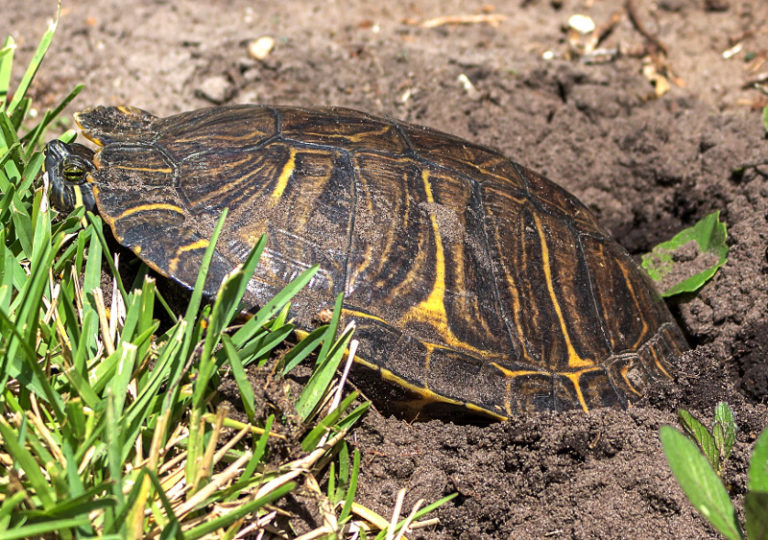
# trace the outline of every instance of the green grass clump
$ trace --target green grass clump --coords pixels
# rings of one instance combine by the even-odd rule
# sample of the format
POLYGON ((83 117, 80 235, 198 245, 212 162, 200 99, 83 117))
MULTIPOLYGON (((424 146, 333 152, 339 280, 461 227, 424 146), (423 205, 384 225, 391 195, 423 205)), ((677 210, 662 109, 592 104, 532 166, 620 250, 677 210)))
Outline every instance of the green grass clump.
POLYGON ((742 531, 728 492, 720 479, 723 471, 723 464, 730 454, 734 443, 737 429, 731 409, 723 402, 717 404, 711 432, 687 411, 679 410, 678 417, 685 434, 670 426, 662 426, 660 433, 663 448, 671 469, 692 505, 724 536, 732 540, 765 540, 768 536, 768 429, 764 430, 755 443, 748 474, 748 489, 744 501, 746 537, 742 531))
MULTIPOLYGON (((101 218, 80 209, 54 222, 45 187, 39 183, 43 157, 38 147, 47 127, 80 90, 80 86, 30 128, 29 87, 51 42, 56 25, 52 23, 14 93, 9 89, 15 45, 10 37, 0 51, 0 375, 0 539, 51 536, 66 538, 98 537, 226 538, 265 531, 281 537, 293 537, 293 517, 281 504, 296 490, 317 498, 323 515, 322 525, 308 536, 342 535, 351 530, 378 531, 379 538, 404 529, 447 499, 415 511, 405 520, 383 521, 355 501, 361 454, 344 440, 349 430, 368 409, 355 392, 343 397, 335 372, 352 340, 351 329, 336 337, 341 298, 331 324, 316 330, 282 357, 286 371, 315 352, 316 369, 297 401, 298 426, 285 436, 274 429, 283 419, 259 409, 245 367, 269 363, 294 329, 287 312, 290 300, 310 279, 317 268, 307 270, 243 325, 231 326, 266 241, 262 238, 242 265, 226 277, 212 306, 203 302, 203 283, 225 216, 219 221, 185 313, 170 328, 161 330, 154 310, 158 296, 154 281, 141 271, 132 285, 125 288, 117 271, 118 257, 110 253, 101 218), (233 419, 228 408, 216 401, 218 382, 228 374, 236 382, 247 421, 233 419), (289 461, 275 461, 270 453, 275 442, 295 449, 289 461), (111 302, 107 307, 101 287, 103 273, 113 276, 111 302)), ((67 133, 61 139, 71 141, 75 134, 67 133)))

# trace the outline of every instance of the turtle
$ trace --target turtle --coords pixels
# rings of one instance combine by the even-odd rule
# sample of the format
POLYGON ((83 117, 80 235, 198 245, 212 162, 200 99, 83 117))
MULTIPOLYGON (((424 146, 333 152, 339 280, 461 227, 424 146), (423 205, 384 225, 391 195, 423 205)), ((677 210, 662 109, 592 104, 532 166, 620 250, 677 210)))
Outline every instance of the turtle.
POLYGON ((342 321, 356 321, 357 362, 426 403, 437 402, 499 420, 538 411, 630 406, 660 380, 670 379, 680 356, 688 347, 684 334, 645 272, 598 221, 592 211, 562 187, 495 150, 436 130, 346 108, 236 105, 207 108, 161 117, 131 106, 95 106, 74 115, 82 134, 98 147, 95 153, 84 145, 48 142, 44 167, 51 180, 51 201, 62 210, 79 203, 100 214, 118 240, 157 272, 191 289, 214 227, 224 207, 229 213, 214 253, 205 288, 206 295, 214 295, 223 277, 241 263, 262 234, 268 240, 253 279, 248 284, 243 306, 261 306, 311 264, 321 268, 292 304, 291 314, 298 328, 308 332, 339 294, 343 292, 342 321))

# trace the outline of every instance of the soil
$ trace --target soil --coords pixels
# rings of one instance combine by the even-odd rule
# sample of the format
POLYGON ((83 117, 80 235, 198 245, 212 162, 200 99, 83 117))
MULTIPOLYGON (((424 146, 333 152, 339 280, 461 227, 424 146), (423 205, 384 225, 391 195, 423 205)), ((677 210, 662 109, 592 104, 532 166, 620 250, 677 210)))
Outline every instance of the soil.
MULTIPOLYGON (((638 255, 716 209, 728 225, 729 261, 697 294, 671 301, 693 349, 682 358, 672 383, 658 386, 652 395, 629 409, 540 414, 482 426, 440 420, 412 423, 373 410, 351 437, 364 456, 358 502, 388 516, 399 488, 408 488, 405 506, 458 491, 458 497, 435 513, 440 524, 411 534, 408 538, 705 538, 718 536, 688 503, 668 470, 657 435, 660 425, 675 423, 675 409, 686 408, 701 418, 711 418, 715 404, 723 399, 733 407, 739 427, 738 441, 724 473, 742 518, 747 466, 753 442, 768 420, 768 166, 738 167, 768 159, 768 142, 759 111, 768 101, 764 83, 768 69, 768 4, 763 0, 668 0, 631 2, 643 36, 622 3, 597 0, 518 0, 509 2, 416 0, 406 2, 210 1, 65 2, 54 44, 32 90, 37 106, 53 106, 78 82, 86 85, 67 113, 92 104, 130 104, 164 115, 215 103, 252 103, 347 106, 435 127, 500 149, 510 157, 554 179, 585 202, 628 250, 638 255), (568 17, 578 13, 590 16, 600 28, 616 14, 616 26, 599 46, 606 54, 578 57, 569 41, 568 17), (421 23, 446 15, 484 15, 489 21, 424 27, 421 23), (263 35, 275 38, 274 48, 264 60, 250 58, 247 45, 263 35)), ((13 35, 18 43, 17 70, 30 58, 55 9, 55 2, 7 1, 0 22, 0 36, 13 35)))

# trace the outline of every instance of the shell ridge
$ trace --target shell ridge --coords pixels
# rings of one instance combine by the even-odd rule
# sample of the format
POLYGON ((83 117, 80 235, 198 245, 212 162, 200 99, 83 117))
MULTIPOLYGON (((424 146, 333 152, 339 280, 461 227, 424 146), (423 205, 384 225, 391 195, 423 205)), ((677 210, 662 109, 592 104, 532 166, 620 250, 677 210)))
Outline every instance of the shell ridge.
POLYGON ((581 239, 581 235, 574 228, 571 222, 566 222, 566 226, 574 237, 577 244, 577 249, 580 261, 583 262, 589 288, 589 294, 591 301, 591 308, 598 323, 603 342, 610 354, 615 354, 609 337, 605 319, 598 305, 596 285, 593 274, 589 266, 581 239))
MULTIPOLYGON (((506 332, 512 355, 515 357, 515 361, 519 360, 521 353, 521 344, 518 344, 512 329, 510 325, 509 314, 501 302, 501 292, 499 288, 499 276, 497 272, 496 265, 491 262, 490 266, 490 270, 493 276, 492 283, 493 296, 506 332)), ((483 194, 480 182, 470 180, 470 184, 473 196, 477 200, 477 204, 480 211, 484 255, 487 256, 489 261, 494 261, 490 249, 490 242, 487 227, 487 218, 488 214, 485 209, 483 194)))

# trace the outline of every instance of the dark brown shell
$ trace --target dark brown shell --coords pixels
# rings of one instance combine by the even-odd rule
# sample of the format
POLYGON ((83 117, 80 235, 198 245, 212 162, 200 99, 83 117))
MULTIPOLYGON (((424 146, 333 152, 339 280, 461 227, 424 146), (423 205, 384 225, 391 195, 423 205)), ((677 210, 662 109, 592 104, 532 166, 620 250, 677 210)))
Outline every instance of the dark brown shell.
POLYGON ((206 290, 213 294, 224 275, 240 262, 264 232, 268 242, 247 299, 259 306, 311 264, 322 268, 294 305, 294 317, 307 330, 313 317, 344 291, 344 320, 356 320, 360 362, 419 395, 500 417, 536 409, 588 408, 625 404, 642 395, 649 384, 665 375, 687 345, 676 323, 645 274, 578 200, 557 185, 492 150, 440 132, 344 109, 305 109, 281 107, 237 106, 198 110, 161 119, 134 108, 95 107, 76 116, 87 137, 103 146, 94 159, 97 168, 91 177, 98 208, 119 241, 136 252, 150 267, 191 287, 221 209, 229 207, 229 217, 216 251, 206 290))

